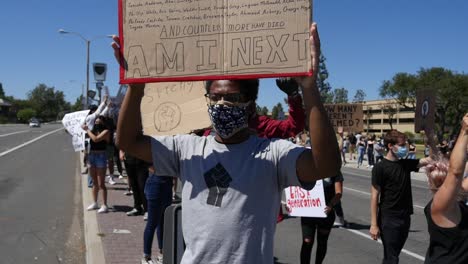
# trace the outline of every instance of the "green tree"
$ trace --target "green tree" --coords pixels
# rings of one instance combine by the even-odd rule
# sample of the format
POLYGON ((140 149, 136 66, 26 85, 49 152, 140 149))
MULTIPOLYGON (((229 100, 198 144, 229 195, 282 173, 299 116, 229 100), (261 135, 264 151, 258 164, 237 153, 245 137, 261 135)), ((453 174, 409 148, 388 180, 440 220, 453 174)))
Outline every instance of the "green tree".
POLYGON ((2 98, 2 100, 5 96, 5 92, 4 92, 2 83, 0 81, 0 98, 2 98))
POLYGON ((264 115, 264 116, 268 115, 268 108, 264 106, 265 107, 261 107, 257 105, 256 110, 257 110, 257 114, 260 115, 264 115))
POLYGON ((431 89, 437 97, 436 117, 435 115, 436 124, 435 131, 439 141, 444 137, 444 133, 448 133, 451 135, 456 134, 460 128, 461 119, 468 108, 468 74, 460 74, 444 68, 436 67, 432 68, 422 68, 414 75, 406 73, 397 73, 390 81, 384 81, 380 89, 380 95, 389 98, 395 98, 402 107, 415 109, 416 101, 416 94, 419 89, 431 89))
POLYGON ((83 102, 84 98, 83 95, 80 95, 76 100, 74 104, 72 105, 70 110, 73 112, 83 110, 83 102))
POLYGON ((386 100, 386 101, 383 106, 383 112, 385 116, 386 114, 388 124, 389 124, 391 131, 393 128, 393 126, 394 118, 397 112, 397 108, 393 102, 391 101, 393 100, 386 100))
POLYGON ((354 103, 364 103, 365 101, 366 94, 365 93, 362 89, 358 89, 355 94, 353 100, 354 103))
POLYGON ((277 103, 272 109, 272 116, 270 116, 274 119, 279 119, 284 113, 283 108, 281 103, 277 103))
POLYGON ((28 99, 32 105, 35 111, 36 109, 37 115, 40 119, 49 121, 57 119, 58 114, 61 112, 69 112, 71 107, 70 103, 66 102, 64 95, 62 91, 55 91, 55 87, 49 87, 44 84, 39 84, 38 86, 28 93, 28 99))
POLYGON ((348 103, 348 93, 347 89, 343 87, 344 88, 338 88, 333 91, 333 103, 337 104, 338 103, 348 103))
POLYGON ((27 108, 18 111, 17 116, 18 120, 21 120, 19 121, 24 123, 28 122, 32 117, 36 117, 36 113, 37 114, 35 110, 31 108, 27 108))
POLYGON ((333 97, 332 88, 330 84, 327 81, 329 74, 326 65, 326 59, 322 52, 320 56, 319 67, 319 71, 317 75, 317 86, 319 90, 321 97, 322 102, 326 103, 330 103, 333 101, 333 97))

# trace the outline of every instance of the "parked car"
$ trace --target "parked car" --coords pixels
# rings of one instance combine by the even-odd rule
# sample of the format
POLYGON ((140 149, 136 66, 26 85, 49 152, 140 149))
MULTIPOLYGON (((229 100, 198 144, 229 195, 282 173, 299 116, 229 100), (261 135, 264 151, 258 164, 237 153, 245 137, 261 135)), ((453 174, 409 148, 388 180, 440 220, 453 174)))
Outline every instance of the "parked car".
POLYGON ((35 118, 32 118, 29 123, 29 127, 40 127, 41 125, 39 120, 35 118))

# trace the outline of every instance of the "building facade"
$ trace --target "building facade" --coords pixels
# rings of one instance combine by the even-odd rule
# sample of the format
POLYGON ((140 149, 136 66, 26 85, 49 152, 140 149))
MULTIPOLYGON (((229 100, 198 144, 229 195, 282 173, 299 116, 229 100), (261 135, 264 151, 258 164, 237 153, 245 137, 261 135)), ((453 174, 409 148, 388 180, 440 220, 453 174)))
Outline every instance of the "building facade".
POLYGON ((402 132, 408 132, 415 133, 414 129, 415 115, 415 108, 408 104, 406 108, 397 103, 396 99, 386 99, 382 100, 377 100, 367 101, 363 103, 363 110, 364 132, 367 134, 373 134, 380 135, 390 130, 391 128, 396 129, 402 132), (392 126, 389 125, 391 121, 392 126))

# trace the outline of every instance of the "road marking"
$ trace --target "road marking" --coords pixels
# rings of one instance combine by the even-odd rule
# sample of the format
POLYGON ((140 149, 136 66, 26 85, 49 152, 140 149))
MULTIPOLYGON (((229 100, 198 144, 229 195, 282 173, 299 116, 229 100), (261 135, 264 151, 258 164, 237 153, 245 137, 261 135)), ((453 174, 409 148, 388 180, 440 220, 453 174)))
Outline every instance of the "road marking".
MULTIPOLYGON (((410 256, 422 261, 425 261, 425 257, 405 249, 402 249, 402 252, 410 256)), ((341 227, 339 228, 344 229, 355 234, 374 241, 370 236, 370 235, 364 233, 357 230, 349 229, 341 227)), ((377 240, 378 243, 382 244, 381 240, 377 240)))
MULTIPOLYGON (((372 195, 368 192, 362 191, 355 189, 347 187, 343 187, 343 189, 356 192, 362 194, 367 195, 365 196, 370 196, 372 195)), ((419 205, 413 204, 413 206, 420 209, 424 209, 425 207, 419 205)))
POLYGON ((29 131, 31 130, 22 130, 24 131, 20 131, 6 134, 0 135, 0 137, 5 137, 11 135, 22 133, 24 133, 29 131))
POLYGON ((26 142, 15 147, 4 152, 0 153, 0 157, 4 156, 12 152, 37 141, 47 136, 56 132, 64 129, 65 128, 60 128, 55 130, 54 130, 38 137, 26 142))

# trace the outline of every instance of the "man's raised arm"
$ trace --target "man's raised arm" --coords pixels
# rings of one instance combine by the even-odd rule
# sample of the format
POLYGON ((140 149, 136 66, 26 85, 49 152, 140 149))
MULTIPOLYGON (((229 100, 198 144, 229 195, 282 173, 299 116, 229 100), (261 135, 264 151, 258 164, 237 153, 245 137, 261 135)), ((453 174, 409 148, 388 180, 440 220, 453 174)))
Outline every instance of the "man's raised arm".
POLYGON ((311 27, 310 36, 311 62, 312 62, 313 76, 298 79, 298 82, 302 88, 305 107, 306 112, 308 116, 309 124, 310 138, 312 151, 305 151, 298 159, 296 164, 297 170, 297 174, 300 180, 304 182, 309 182, 329 177, 336 176, 341 166, 341 160, 336 139, 334 130, 329 121, 327 113, 320 99, 320 93, 316 84, 316 79, 319 66, 320 48, 320 41, 317 29, 317 25, 314 22, 311 27))

